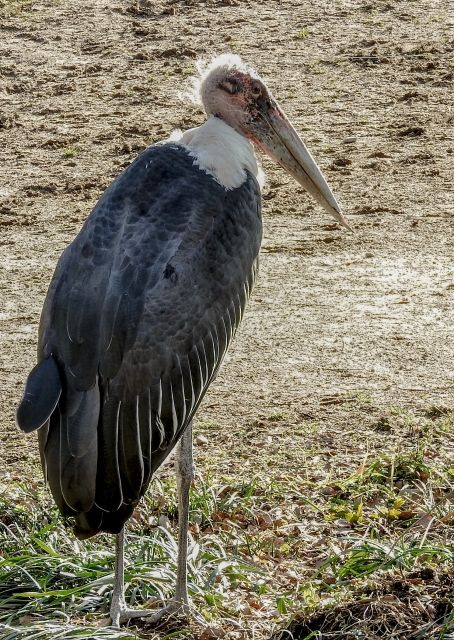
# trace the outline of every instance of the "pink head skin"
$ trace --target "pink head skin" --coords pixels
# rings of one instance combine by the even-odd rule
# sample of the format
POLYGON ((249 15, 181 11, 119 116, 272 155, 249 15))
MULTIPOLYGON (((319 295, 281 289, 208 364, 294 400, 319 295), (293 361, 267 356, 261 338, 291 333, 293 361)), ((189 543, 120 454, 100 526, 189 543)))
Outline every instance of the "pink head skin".
POLYGON ((202 75, 200 86, 200 96, 207 114, 221 118, 240 134, 244 136, 292 175, 341 225, 351 230, 335 198, 324 177, 304 143, 273 96, 257 73, 242 63, 238 56, 226 56, 216 57, 202 75))

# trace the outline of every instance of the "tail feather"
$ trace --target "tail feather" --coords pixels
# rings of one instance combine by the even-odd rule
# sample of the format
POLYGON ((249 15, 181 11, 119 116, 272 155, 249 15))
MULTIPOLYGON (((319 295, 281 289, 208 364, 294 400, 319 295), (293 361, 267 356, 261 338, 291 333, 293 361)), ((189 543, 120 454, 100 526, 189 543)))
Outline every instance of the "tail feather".
MULTIPOLYGON (((48 437, 50 425, 50 418, 46 424, 41 427, 38 431, 38 441, 39 445, 40 459, 44 477, 47 482, 47 464, 45 454, 45 449, 48 437)), ((56 409, 54 413, 58 413, 58 409, 56 409)))
POLYGON ((98 462, 96 496, 96 505, 104 511, 115 511, 120 508, 123 498, 119 466, 119 421, 121 402, 118 398, 110 397, 104 403, 102 409, 98 429, 98 462))
POLYGON ((122 486, 123 500, 125 504, 135 502, 139 499, 144 477, 144 466, 141 447, 139 419, 139 408, 138 404, 139 398, 137 397, 131 401, 122 403, 119 418, 118 451, 119 468, 122 486))
POLYGON ((40 439, 41 456, 45 459, 45 474, 53 497, 62 515, 67 516, 71 516, 75 513, 66 502, 62 493, 60 477, 61 477, 61 467, 60 444, 61 439, 60 412, 58 407, 52 415, 49 422, 48 434, 46 439, 40 439))
POLYGON ((119 509, 113 512, 104 512, 95 505, 89 512, 76 514, 75 521, 74 532, 78 539, 87 539, 102 531, 107 533, 116 534, 120 533, 126 520, 131 516, 136 504, 123 504, 119 509))
POLYGON ((71 416, 62 415, 60 427, 61 431, 60 452, 60 479, 61 491, 65 501, 73 511, 82 512, 90 510, 93 505, 95 498, 98 448, 97 443, 97 430, 100 406, 100 396, 97 384, 86 392, 80 392, 83 397, 79 404, 78 410, 71 416))
MULTIPOLYGON (((150 390, 148 390, 138 397, 138 416, 140 435, 140 444, 142 453, 143 467, 143 486, 147 487, 151 478, 151 462, 152 430, 152 419, 150 390)), ((142 489, 143 494, 144 489, 142 489)))
POLYGON ((102 527, 102 531, 113 534, 118 534, 122 529, 125 522, 129 519, 133 512, 136 505, 136 503, 129 504, 123 504, 117 511, 103 514, 102 527))
POLYGON ((77 410, 72 414, 67 416, 67 427, 66 434, 67 446, 69 454, 76 458, 82 458, 94 448, 97 449, 97 428, 100 412, 100 394, 97 382, 92 388, 87 391, 81 392, 75 392, 81 397, 78 403, 77 410))
POLYGON ((82 539, 87 539, 97 534, 102 530, 103 512, 98 507, 94 506, 89 512, 82 512, 77 514, 75 518, 74 532, 77 538, 82 539))
POLYGON ((56 503, 63 515, 69 516, 81 511, 87 511, 93 506, 95 494, 97 463, 97 429, 100 405, 98 385, 95 385, 91 390, 80 392, 71 392, 71 397, 79 394, 80 398, 71 398, 71 404, 78 409, 70 414, 57 407, 52 414, 47 424, 39 432, 39 439, 41 458, 44 473, 56 503))
POLYGON ((16 412, 16 420, 17 424, 22 431, 28 433, 40 428, 48 421, 55 409, 61 394, 62 386, 58 367, 54 358, 50 356, 37 364, 30 373, 27 379, 23 396, 16 412))

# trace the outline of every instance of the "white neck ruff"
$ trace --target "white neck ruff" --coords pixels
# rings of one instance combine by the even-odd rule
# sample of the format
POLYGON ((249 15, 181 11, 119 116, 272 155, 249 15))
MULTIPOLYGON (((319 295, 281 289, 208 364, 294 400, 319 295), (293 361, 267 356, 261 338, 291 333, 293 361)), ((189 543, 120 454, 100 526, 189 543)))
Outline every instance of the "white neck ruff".
POLYGON ((218 183, 228 190, 237 188, 243 184, 246 179, 246 170, 256 177, 262 189, 264 181, 264 174, 257 162, 252 144, 248 140, 219 118, 211 116, 205 123, 198 127, 185 131, 177 130, 172 133, 168 141, 179 144, 187 148, 190 154, 194 158, 194 162, 200 169, 213 176, 218 183))

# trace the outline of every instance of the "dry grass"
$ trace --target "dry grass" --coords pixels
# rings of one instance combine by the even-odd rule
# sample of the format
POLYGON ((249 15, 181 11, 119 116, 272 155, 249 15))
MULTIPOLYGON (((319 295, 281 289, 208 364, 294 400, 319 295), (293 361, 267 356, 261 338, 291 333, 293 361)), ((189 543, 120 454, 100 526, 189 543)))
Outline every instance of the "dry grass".
MULTIPOLYGON (((231 638, 267 638, 285 628, 284 638, 368 638, 449 638, 454 629, 452 613, 454 550, 452 545, 454 476, 448 457, 452 414, 441 412, 421 430, 415 444, 397 454, 385 453, 363 464, 354 463, 350 475, 283 478, 279 465, 271 465, 268 475, 248 479, 238 466, 228 478, 213 470, 208 444, 202 439, 199 467, 204 467, 191 493, 190 590, 194 605, 206 620, 205 627, 174 620, 159 629, 160 637, 231 638), (433 460, 435 442, 440 456, 433 460)), ((98 627, 105 622, 112 588, 113 544, 108 535, 86 543, 77 542, 63 525, 47 495, 43 494, 41 480, 23 485, 12 475, 5 478, 0 515, 2 557, 0 561, 0 619, 5 639, 72 637, 105 638, 154 637, 156 632, 144 626, 124 632, 98 627)), ((131 521, 127 561, 128 599, 143 604, 152 596, 170 597, 174 584, 176 564, 174 529, 176 522, 174 475, 166 467, 131 521)), ((274 415, 271 422, 279 423, 284 416, 274 415)))
POLYGON ((274 636, 274 640, 306 640, 320 638, 327 640, 357 640, 361 638, 365 640, 377 640, 381 638, 397 640, 448 639, 454 637, 453 599, 454 595, 454 569, 452 564, 437 570, 427 568, 392 577, 388 576, 377 582, 354 591, 349 601, 305 616, 297 616, 286 631, 281 631, 274 636))

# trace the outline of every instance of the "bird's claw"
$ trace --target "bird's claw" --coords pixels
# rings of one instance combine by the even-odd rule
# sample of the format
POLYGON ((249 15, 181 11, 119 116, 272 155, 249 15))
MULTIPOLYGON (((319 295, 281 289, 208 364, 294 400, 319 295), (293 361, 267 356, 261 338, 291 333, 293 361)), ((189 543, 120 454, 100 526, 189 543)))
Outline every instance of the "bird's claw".
MULTIPOLYGON (((111 625, 117 628, 131 620, 136 619, 143 619, 149 624, 155 624, 163 619, 171 616, 192 617, 197 621, 200 615, 191 608, 188 601, 184 601, 173 597, 166 605, 158 609, 129 609, 124 602, 118 603, 117 606, 111 608, 111 625)), ((158 597, 155 602, 163 602, 158 597)))

